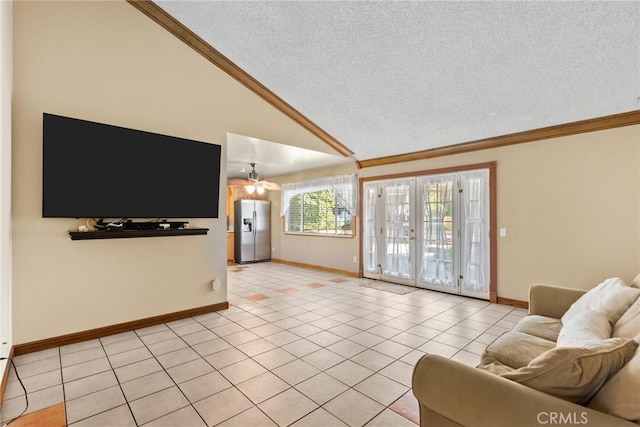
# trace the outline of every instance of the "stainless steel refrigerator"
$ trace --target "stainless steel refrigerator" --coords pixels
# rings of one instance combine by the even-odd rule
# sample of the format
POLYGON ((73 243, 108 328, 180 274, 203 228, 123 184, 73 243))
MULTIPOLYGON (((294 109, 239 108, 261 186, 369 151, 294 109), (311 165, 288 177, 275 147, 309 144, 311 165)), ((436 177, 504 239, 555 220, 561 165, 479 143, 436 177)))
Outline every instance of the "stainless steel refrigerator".
POLYGON ((247 200, 236 200, 234 203, 234 248, 235 262, 240 264, 253 262, 268 261, 271 259, 270 226, 270 202, 262 200, 247 200))

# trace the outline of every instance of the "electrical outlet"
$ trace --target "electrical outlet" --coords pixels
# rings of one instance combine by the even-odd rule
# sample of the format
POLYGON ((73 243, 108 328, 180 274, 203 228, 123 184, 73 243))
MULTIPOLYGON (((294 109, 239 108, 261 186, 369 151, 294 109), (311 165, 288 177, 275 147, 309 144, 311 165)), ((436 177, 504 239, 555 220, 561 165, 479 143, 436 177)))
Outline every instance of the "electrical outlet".
POLYGON ((353 262, 356 263, 357 263, 357 256, 354 256, 353 258, 353 262))

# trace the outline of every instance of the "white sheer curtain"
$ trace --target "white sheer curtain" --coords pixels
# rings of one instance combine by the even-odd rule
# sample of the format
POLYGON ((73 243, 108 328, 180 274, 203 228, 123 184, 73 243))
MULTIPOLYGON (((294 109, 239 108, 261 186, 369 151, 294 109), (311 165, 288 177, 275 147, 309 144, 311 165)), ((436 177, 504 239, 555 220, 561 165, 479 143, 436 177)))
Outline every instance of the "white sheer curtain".
POLYGON ((464 289, 475 292, 487 293, 489 282, 489 263, 489 243, 488 170, 465 172, 461 174, 461 183, 463 191, 463 247, 462 272, 464 289))
POLYGON ((301 193, 308 193, 326 190, 334 192, 341 206, 347 209, 351 215, 357 215, 357 203, 356 190, 357 182, 355 174, 348 174, 311 180, 304 182, 283 184, 281 193, 282 197, 281 210, 280 216, 286 216, 292 198, 301 193))
POLYGON ((409 279, 413 279, 411 256, 410 238, 411 238, 410 220, 411 208, 411 191, 413 191, 413 185, 411 180, 389 183, 384 185, 386 234, 386 248, 385 261, 383 267, 383 273, 387 276, 409 279))
POLYGON ((377 209, 379 190, 379 184, 375 183, 366 183, 363 190, 364 208, 364 246, 363 250, 364 254, 364 271, 370 273, 379 274, 378 267, 379 263, 378 256, 378 233, 376 233, 378 219, 377 218, 378 209, 377 209))
POLYGON ((421 282, 442 286, 451 286, 455 284, 453 278, 453 246, 452 233, 453 195, 453 187, 455 180, 455 175, 424 177, 419 181, 422 192, 423 216, 422 262, 420 276, 421 282))

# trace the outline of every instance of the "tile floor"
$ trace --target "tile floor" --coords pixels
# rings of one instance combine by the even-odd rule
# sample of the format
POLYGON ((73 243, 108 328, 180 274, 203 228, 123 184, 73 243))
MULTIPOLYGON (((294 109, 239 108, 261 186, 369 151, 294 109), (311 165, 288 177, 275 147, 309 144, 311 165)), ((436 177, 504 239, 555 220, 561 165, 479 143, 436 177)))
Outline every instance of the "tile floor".
MULTIPOLYGON (((525 310, 452 295, 422 290, 400 295, 359 286, 369 280, 272 263, 261 263, 242 266, 230 266, 228 274, 228 297, 232 307, 227 310, 16 357, 15 363, 28 392, 29 412, 61 403, 66 405, 67 423, 72 426, 277 426, 415 426, 418 422, 417 403, 410 390, 413 365, 423 353, 435 353, 472 365, 476 365, 485 346, 527 314, 525 310)), ((24 394, 13 372, 5 396, 1 422, 6 422, 22 412, 25 406, 24 394)))

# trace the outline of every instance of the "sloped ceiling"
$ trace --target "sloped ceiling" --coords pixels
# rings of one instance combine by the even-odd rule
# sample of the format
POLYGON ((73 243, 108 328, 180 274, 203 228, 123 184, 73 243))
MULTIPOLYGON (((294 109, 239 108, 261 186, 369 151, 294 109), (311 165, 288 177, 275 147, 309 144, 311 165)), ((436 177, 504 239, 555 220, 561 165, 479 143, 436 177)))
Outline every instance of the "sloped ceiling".
POLYGON ((640 2, 407 2, 161 1, 155 3, 355 153, 356 160, 391 156, 640 109, 640 2))

